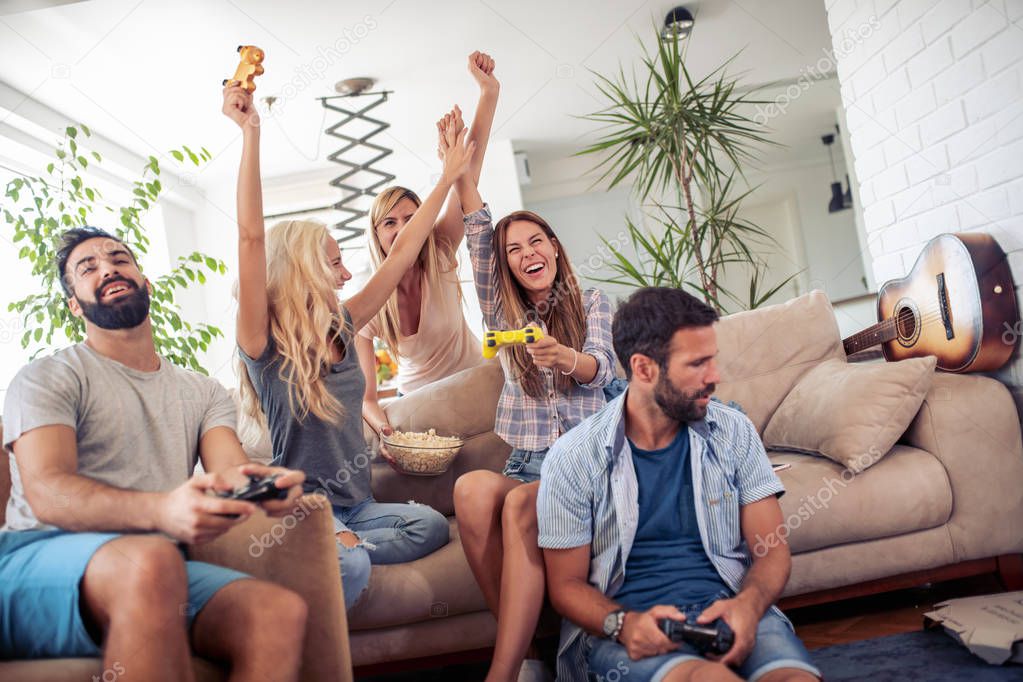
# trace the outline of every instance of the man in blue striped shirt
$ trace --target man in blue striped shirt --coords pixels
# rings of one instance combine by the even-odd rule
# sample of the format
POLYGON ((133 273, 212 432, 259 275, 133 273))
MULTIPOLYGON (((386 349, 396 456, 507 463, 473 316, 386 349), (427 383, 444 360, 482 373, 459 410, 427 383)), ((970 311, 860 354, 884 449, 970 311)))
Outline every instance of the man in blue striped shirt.
POLYGON ((791 564, 789 549, 776 531, 784 524, 777 497, 784 492, 752 424, 741 411, 710 401, 717 380, 716 311, 681 290, 665 288, 640 289, 620 306, 613 323, 613 346, 630 380, 628 391, 559 439, 544 462, 538 501, 539 543, 544 550, 550 598, 565 619, 558 661, 559 680, 595 679, 600 680, 732 680, 742 678, 767 682, 815 680, 821 676, 787 620, 773 604, 785 587, 791 564), (665 619, 709 624, 721 618, 734 630, 735 644, 721 660, 709 660, 688 643, 672 643, 658 626, 665 619), (779 538, 770 547, 758 545, 755 560, 749 551, 756 538, 779 538))

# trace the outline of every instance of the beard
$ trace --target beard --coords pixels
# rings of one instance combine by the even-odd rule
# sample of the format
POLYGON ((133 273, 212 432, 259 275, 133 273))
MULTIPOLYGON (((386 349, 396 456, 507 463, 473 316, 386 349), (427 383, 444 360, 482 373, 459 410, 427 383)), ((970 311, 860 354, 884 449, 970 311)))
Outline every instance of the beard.
POLYGON ((85 318, 100 328, 108 330, 129 329, 139 326, 148 317, 150 306, 150 297, 146 287, 141 287, 127 279, 120 278, 114 281, 119 282, 132 289, 131 292, 110 303, 101 302, 101 291, 104 287, 109 286, 111 282, 105 282, 95 293, 95 301, 89 302, 76 297, 85 318))
POLYGON ((699 398, 709 398, 716 388, 716 384, 710 384, 699 390, 684 391, 675 387, 662 372, 654 389, 653 398, 665 415, 681 423, 700 421, 706 416, 707 406, 694 402, 699 398))

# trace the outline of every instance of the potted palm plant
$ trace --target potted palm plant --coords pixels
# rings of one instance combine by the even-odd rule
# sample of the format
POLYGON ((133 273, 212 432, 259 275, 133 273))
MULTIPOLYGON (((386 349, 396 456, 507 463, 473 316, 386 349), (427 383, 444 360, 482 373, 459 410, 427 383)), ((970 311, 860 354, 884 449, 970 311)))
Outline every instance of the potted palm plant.
POLYGON ((796 274, 765 290, 766 267, 757 250, 777 244, 770 234, 741 216, 740 204, 754 189, 739 191, 736 176, 741 176, 743 164, 753 162, 759 145, 772 144, 749 113, 758 101, 736 91, 737 81, 726 74, 727 63, 698 81, 686 69, 681 42, 677 34, 665 40, 658 37, 656 54, 645 54, 639 74, 627 77, 622 67, 613 78, 597 74, 596 86, 608 106, 583 118, 602 125, 601 137, 578 154, 600 155, 598 184, 608 180, 608 189, 630 180, 654 229, 644 228, 626 217, 626 226, 633 253, 629 254, 602 238, 613 257, 609 267, 615 276, 598 281, 630 286, 670 286, 693 289, 720 312, 737 305, 746 308, 756 308, 787 284, 796 274), (726 267, 740 268, 748 274, 748 287, 741 291, 723 286, 722 277, 726 267))

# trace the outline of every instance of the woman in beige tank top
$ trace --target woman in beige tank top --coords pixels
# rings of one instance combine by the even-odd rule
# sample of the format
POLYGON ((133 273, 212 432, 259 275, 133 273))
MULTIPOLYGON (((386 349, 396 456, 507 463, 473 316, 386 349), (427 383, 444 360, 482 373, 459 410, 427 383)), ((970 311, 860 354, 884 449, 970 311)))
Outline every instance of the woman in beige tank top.
MULTIPOLYGON (((356 348, 362 369, 366 377, 366 390, 363 403, 363 417, 377 434, 390 434, 391 427, 378 400, 373 342, 376 337, 384 340, 393 359, 400 358, 399 391, 406 393, 481 363, 480 342, 469 328, 462 311, 460 285, 458 280, 456 251, 464 236, 461 205, 455 192, 450 192, 445 212, 421 250, 419 257, 403 278, 383 308, 356 336, 356 348)), ((398 232, 407 224, 422 202, 411 189, 395 186, 384 191, 376 198, 370 214, 369 249, 374 272, 385 258, 398 232)), ((468 137, 477 144, 470 169, 474 183, 478 183, 499 93, 499 84, 493 73, 495 62, 487 54, 475 52, 468 57, 469 71, 480 87, 480 97, 468 137)), ((460 112, 457 108, 438 123, 439 127, 453 117, 457 127, 461 127, 460 112)))

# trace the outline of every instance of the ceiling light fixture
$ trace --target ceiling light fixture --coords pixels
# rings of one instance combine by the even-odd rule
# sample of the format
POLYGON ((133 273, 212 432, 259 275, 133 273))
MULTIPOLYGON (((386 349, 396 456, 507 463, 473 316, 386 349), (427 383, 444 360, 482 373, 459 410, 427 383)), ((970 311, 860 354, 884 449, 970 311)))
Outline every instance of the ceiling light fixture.
POLYGON ((676 37, 680 42, 686 40, 691 33, 694 23, 694 18, 690 11, 681 5, 671 10, 665 18, 663 27, 660 34, 661 39, 666 42, 672 42, 676 37))

